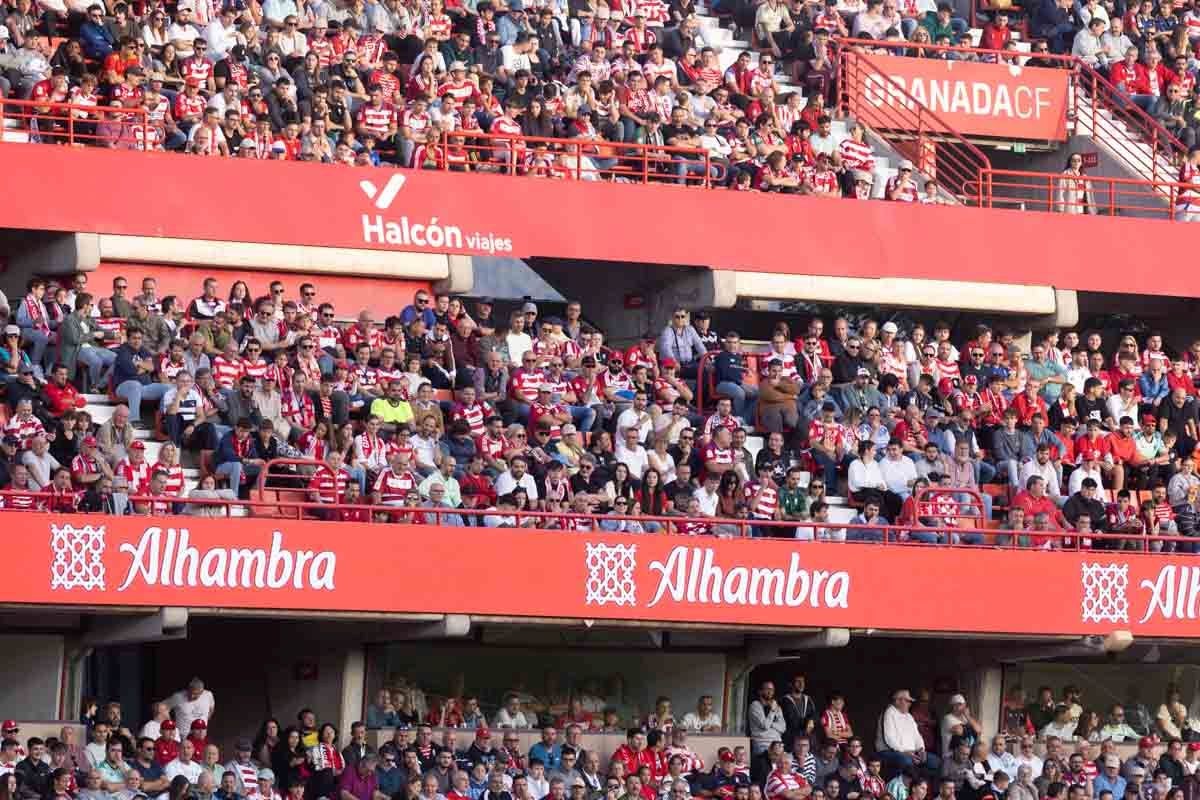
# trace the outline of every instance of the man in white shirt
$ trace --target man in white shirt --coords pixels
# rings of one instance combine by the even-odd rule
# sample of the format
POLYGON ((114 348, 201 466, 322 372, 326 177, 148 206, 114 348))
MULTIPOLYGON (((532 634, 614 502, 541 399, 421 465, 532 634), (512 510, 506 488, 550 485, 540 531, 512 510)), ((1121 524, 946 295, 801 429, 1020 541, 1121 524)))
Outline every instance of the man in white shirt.
POLYGON ((205 38, 209 45, 209 51, 211 58, 215 61, 224 58, 231 48, 239 44, 236 25, 236 12, 231 5, 226 5, 218 17, 211 22, 205 29, 205 38))
POLYGON ((631 477, 640 481, 648 465, 648 457, 645 449, 639 442, 639 429, 635 427, 629 427, 624 430, 623 440, 616 446, 614 454, 617 462, 625 464, 628 468, 631 477))
POLYGON ((632 406, 622 411, 617 420, 617 432, 619 441, 624 443, 626 430, 632 429, 636 432, 638 441, 647 442, 654 422, 648 409, 648 397, 644 391, 639 390, 635 392, 632 406))
POLYGON ((528 474, 528 462, 524 456, 517 455, 510 460, 509 469, 496 478, 495 485, 497 496, 503 496, 512 492, 519 487, 525 489, 531 506, 535 506, 539 498, 537 484, 532 475, 528 474))
POLYGON ((207 724, 211 722, 211 717, 215 710, 215 699, 211 691, 207 690, 202 680, 195 676, 189 683, 187 688, 176 693, 163 701, 169 709, 173 712, 178 730, 182 732, 190 731, 192 722, 200 718, 207 724))
POLYGON ((937 773, 941 760, 935 755, 925 751, 923 739, 916 722, 910 712, 914 699, 907 689, 895 691, 892 704, 883 712, 876 740, 876 750, 887 771, 892 772, 908 771, 922 766, 924 771, 937 773))
POLYGON ((193 760, 195 749, 193 743, 189 738, 185 738, 180 744, 179 754, 177 758, 167 764, 164 768, 164 777, 173 781, 176 776, 181 775, 185 776, 190 784, 195 785, 198 781, 203 768, 201 764, 193 760))
POLYGON ((1061 507, 1065 502, 1065 498, 1061 494, 1060 488, 1061 482, 1060 467, 1051 460, 1049 446, 1043 443, 1037 446, 1035 460, 1023 462, 1019 470, 1019 486, 1028 486, 1029 478, 1036 476, 1043 479, 1045 487, 1045 494, 1061 507))
POLYGON ((716 516, 719 500, 717 489, 719 485, 719 475, 707 472, 702 487, 695 489, 693 495, 698 501, 701 515, 711 517, 716 516))
POLYGON ((503 337, 507 346, 511 367, 518 367, 522 365, 522 358, 524 354, 532 349, 532 341, 528 333, 525 333, 525 317, 523 313, 514 311, 510 317, 510 324, 508 333, 503 337))
POLYGON ((161 735, 161 724, 170 718, 170 709, 165 702, 157 702, 152 705, 152 717, 142 727, 139 733, 139 737, 157 740, 161 735))
POLYGON ((182 4, 177 9, 175 20, 167 29, 167 39, 175 46, 177 55, 180 60, 191 57, 194 52, 194 42, 200 36, 200 32, 193 22, 193 10, 190 5, 182 4))
POLYGON ((721 731, 721 719, 714 709, 714 698, 710 695, 702 695, 699 699, 697 709, 684 714, 681 725, 685 731, 709 733, 721 731))
POLYGON ((1074 495, 1081 490, 1084 479, 1091 478, 1095 481, 1097 487, 1096 498, 1103 502, 1108 502, 1108 492, 1103 488, 1103 478, 1098 461, 1094 458, 1086 458, 1071 474, 1068 484, 1068 495, 1074 495))
POLYGON ((1003 735, 997 735, 993 738, 991 749, 987 757, 987 762, 991 772, 1001 770, 1011 775, 1016 775, 1018 765, 1014 756, 1007 751, 1007 741, 1003 735))
POLYGON ((893 440, 888 443, 884 459, 878 462, 878 466, 888 490, 903 498, 907 498, 911 493, 911 488, 917 477, 916 467, 912 460, 903 454, 901 444, 898 440, 893 440))

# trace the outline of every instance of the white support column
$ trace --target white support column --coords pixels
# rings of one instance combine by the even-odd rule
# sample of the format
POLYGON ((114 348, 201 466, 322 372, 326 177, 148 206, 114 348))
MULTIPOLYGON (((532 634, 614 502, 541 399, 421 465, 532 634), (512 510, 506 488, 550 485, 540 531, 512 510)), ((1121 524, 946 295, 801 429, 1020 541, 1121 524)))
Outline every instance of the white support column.
POLYGON ((346 653, 343 667, 339 722, 339 729, 348 737, 352 723, 363 719, 363 714, 366 686, 366 674, 365 647, 350 647, 346 653))

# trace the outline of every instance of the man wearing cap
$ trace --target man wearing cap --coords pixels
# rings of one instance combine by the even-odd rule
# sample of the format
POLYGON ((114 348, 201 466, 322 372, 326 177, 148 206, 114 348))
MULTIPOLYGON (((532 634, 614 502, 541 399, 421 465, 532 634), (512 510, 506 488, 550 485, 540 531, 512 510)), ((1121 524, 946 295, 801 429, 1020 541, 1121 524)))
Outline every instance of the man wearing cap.
POLYGON ((1101 797, 1103 792, 1110 792, 1113 798, 1123 798, 1127 782, 1125 778, 1120 775, 1120 758, 1114 754, 1104 756, 1100 773, 1092 781, 1093 797, 1101 797))
MULTIPOLYGON (((952 752, 949 743, 956 726, 962 726, 962 735, 967 736, 973 740, 977 739, 982 729, 980 723, 973 717, 963 694, 955 694, 950 697, 949 702, 950 711, 945 714, 940 723, 940 733, 943 755, 952 752)), ((1040 769, 1036 774, 1040 775, 1040 769)))
POLYGON ((903 159, 898 165, 898 173, 888 179, 885 189, 885 198, 890 201, 913 203, 917 202, 918 188, 914 177, 914 165, 909 159, 903 159))
POLYGON ((281 800, 279 793, 274 789, 275 779, 275 773, 270 769, 264 768, 258 771, 258 797, 262 800, 281 800))
POLYGON ((1154 751, 1157 745, 1155 738, 1151 736, 1143 736, 1138 741, 1138 748, 1136 753, 1124 762, 1121 769, 1121 773, 1130 783, 1136 771, 1140 770, 1143 778, 1147 775, 1152 775, 1157 768, 1159 760, 1154 751))
POLYGON ((234 787, 238 794, 246 798, 255 797, 258 793, 258 767, 251 758, 252 744, 250 740, 242 738, 235 742, 235 758, 226 764, 223 779, 227 776, 232 776, 235 782, 234 787))
POLYGON ((910 712, 914 700, 907 688, 894 692, 892 704, 883 712, 876 739, 876 750, 890 774, 920 767, 929 772, 936 772, 940 762, 936 755, 926 752, 922 736, 915 720, 910 712))
POLYGON ((852 408, 856 408, 860 410, 865 418, 867 410, 873 407, 878 409, 883 402, 882 396, 876 387, 871 384, 871 372, 866 366, 860 366, 855 370, 852 382, 839 388, 837 401, 844 414, 852 408))

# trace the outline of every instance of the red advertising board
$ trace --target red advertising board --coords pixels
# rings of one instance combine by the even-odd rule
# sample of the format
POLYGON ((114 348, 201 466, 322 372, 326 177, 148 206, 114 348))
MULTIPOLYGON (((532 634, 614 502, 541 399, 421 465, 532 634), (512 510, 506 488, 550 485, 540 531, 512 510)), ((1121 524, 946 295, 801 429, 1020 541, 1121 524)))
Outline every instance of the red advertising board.
POLYGON ((634 185, 231 159, 0 143, 0 170, 15 191, 0 192, 0 226, 8 228, 425 252, 548 257, 691 266, 748 272, 1015 283, 1073 289, 1195 297, 1200 287, 1186 270, 1164 270, 1132 285, 1127 267, 1161 253, 1162 259, 1194 247, 1194 227, 1162 221, 858 201, 652 185, 634 185), (92 192, 62 190, 62 181, 46 180, 47 175, 79 179, 89 186, 161 187, 164 174, 172 176, 168 187, 121 202, 96 202, 92 192), (912 241, 897 240, 896 231, 924 232, 912 241))
POLYGON ((847 53, 846 83, 853 113, 860 103, 876 107, 917 104, 933 111, 933 117, 923 117, 933 131, 953 130, 964 135, 1004 139, 1064 141, 1067 137, 1066 122, 1069 94, 1069 74, 1066 70, 998 64, 871 54, 847 53), (863 59, 873 69, 856 69, 854 61, 863 59))
POLYGON ((1200 637, 1200 569, 1191 558, 1099 552, 1057 552, 731 539, 661 535, 594 534, 454 527, 399 526, 250 519, 231 524, 226 520, 183 517, 91 517, 32 513, 20 515, 21 536, 10 542, 0 570, 5 602, 64 605, 262 609, 483 614, 507 616, 791 626, 825 626, 925 631, 1087 635, 1125 630, 1141 636, 1200 637), (398 574, 439 575, 451 564, 457 580, 402 581, 398 574), (504 564, 537 572, 538 581, 513 583, 504 564))

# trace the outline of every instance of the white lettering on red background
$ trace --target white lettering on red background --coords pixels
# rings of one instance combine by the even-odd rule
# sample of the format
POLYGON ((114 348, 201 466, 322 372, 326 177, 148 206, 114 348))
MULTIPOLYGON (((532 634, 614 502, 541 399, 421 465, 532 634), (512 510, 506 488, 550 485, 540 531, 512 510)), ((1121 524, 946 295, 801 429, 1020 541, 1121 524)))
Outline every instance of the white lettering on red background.
POLYGON ((1165 620, 1178 619, 1196 619, 1200 614, 1200 567, 1167 565, 1162 567, 1154 581, 1143 579, 1139 587, 1150 590, 1151 596, 1146 611, 1139 624, 1145 623, 1157 613, 1165 620))
POLYGON ((648 567, 659 574, 659 583, 653 599, 646 608, 653 607, 667 595, 675 602, 720 604, 738 606, 766 606, 828 608, 847 608, 851 577, 844 571, 808 570, 801 568, 799 554, 792 552, 787 570, 779 567, 756 567, 736 566, 726 569, 714 563, 714 549, 678 546, 673 549, 665 562, 653 561, 648 567))
POLYGON ((872 74, 864 77, 863 92, 865 100, 875 106, 912 106, 908 97, 937 114, 964 114, 983 117, 994 116, 1038 121, 1050 107, 1049 89, 1045 87, 1014 86, 956 79, 930 79, 918 76, 909 80, 897 75, 887 76, 872 74))
POLYGON ((278 589, 287 588, 331 591, 335 588, 336 554, 330 551, 292 550, 284 549, 282 532, 273 531, 269 549, 213 547, 202 551, 191 545, 188 529, 148 527, 136 545, 124 542, 118 550, 132 559, 118 591, 125 591, 138 579, 150 586, 261 589, 278 589))

